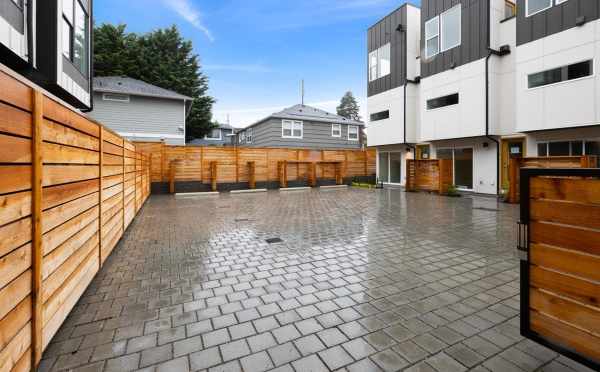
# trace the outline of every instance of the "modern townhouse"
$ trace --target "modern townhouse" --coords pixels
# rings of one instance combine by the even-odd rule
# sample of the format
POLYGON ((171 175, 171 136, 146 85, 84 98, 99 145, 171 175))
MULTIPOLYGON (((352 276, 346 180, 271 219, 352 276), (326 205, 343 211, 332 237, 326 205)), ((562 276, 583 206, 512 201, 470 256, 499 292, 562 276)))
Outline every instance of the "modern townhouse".
POLYGON ((51 1, 29 0, 2 0, 0 4, 0 62, 36 83, 74 107, 88 111, 92 108, 91 79, 91 36, 92 0, 63 0, 51 1))
POLYGON ((508 187, 508 165, 510 156, 534 156, 597 155, 600 151, 600 82, 595 74, 600 46, 600 5, 597 1, 575 0, 518 0, 517 4, 507 0, 474 0, 464 1, 422 0, 420 9, 407 3, 383 19, 368 30, 368 102, 370 146, 376 146, 378 153, 377 173, 380 181, 390 184, 405 184, 405 161, 408 157, 452 159, 454 183, 460 189, 487 194, 498 194, 508 187))

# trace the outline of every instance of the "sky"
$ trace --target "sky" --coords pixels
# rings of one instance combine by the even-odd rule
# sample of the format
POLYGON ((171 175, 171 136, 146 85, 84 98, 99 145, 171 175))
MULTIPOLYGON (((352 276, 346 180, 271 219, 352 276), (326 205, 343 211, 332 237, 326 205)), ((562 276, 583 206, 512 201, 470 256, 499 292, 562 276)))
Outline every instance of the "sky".
POLYGON ((217 100, 213 108, 213 118, 224 124, 229 116, 230 124, 237 127, 244 127, 272 113, 301 102, 300 81, 304 78, 306 103, 333 113, 345 91, 352 91, 359 103, 363 120, 366 112, 366 75, 367 71, 366 32, 370 26, 401 5, 406 0, 125 0, 95 0, 94 5, 95 23, 127 24, 127 31, 142 33, 176 24, 185 38, 192 40, 196 54, 200 56, 202 72, 209 77, 209 94, 217 100))

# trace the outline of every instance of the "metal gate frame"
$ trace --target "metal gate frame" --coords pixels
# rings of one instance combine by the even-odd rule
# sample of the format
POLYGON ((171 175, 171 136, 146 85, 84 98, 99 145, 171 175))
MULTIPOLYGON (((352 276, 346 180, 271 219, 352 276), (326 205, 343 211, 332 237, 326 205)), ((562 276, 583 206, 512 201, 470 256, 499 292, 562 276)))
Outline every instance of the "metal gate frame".
POLYGON ((578 353, 574 350, 568 347, 555 343, 532 330, 530 326, 530 318, 529 314, 530 310, 529 294, 530 282, 529 270, 530 262, 529 252, 530 244, 529 229, 530 211, 530 188, 529 186, 531 177, 544 176, 575 177, 596 177, 600 178, 600 169, 596 168, 521 168, 520 173, 520 219, 518 222, 518 243, 517 248, 520 260, 520 330, 522 336, 551 349, 592 369, 600 371, 600 362, 589 358, 578 353))

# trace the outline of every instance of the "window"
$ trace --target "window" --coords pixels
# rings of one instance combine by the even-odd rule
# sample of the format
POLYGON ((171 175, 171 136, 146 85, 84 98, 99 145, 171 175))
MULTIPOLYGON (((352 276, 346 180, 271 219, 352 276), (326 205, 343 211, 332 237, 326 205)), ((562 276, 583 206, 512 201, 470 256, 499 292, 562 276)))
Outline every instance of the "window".
POLYGON ((65 58, 71 61, 80 72, 87 76, 88 72, 88 47, 89 33, 88 16, 83 7, 78 0, 63 0, 62 5, 63 16, 62 19, 62 52, 65 58))
POLYGON ((125 102, 130 102, 130 96, 128 95, 122 94, 108 93, 104 93, 102 97, 104 101, 108 101, 125 102))
POLYGON ((439 17, 436 16, 425 23, 425 38, 426 58, 431 58, 439 53, 439 17))
POLYGON ((332 137, 341 137, 341 132, 342 132, 341 128, 341 124, 332 124, 332 137))
POLYGON ((580 62, 565 66, 559 67, 544 71, 528 75, 528 87, 533 88, 582 78, 593 75, 593 60, 588 60, 586 61, 580 62))
POLYGON ((245 141, 245 132, 240 132, 238 136, 238 140, 239 144, 243 144, 245 141))
POLYGON ((539 143, 537 144, 538 150, 538 156, 540 157, 544 157, 548 156, 548 144, 546 143, 539 143))
POLYGON ((359 131, 358 126, 348 126, 348 140, 357 141, 359 140, 359 131))
POLYGON ((388 43, 369 53, 369 81, 373 81, 386 76, 391 73, 391 45, 392 44, 388 43))
POLYGON ((401 158, 401 152, 378 152, 378 181, 384 183, 401 184, 401 167, 402 163, 401 158))
POLYGON ((526 16, 530 16, 550 8, 552 5, 552 1, 554 0, 526 0, 526 16))
POLYGON ((600 155, 600 140, 573 140, 571 141, 560 141, 538 142, 537 147, 539 157, 558 156, 571 156, 594 155, 600 155))
POLYGON ((210 133, 205 136, 205 139, 208 140, 220 140, 222 139, 221 134, 221 130, 218 128, 213 128, 210 132, 210 133))
POLYGON ((443 52, 458 46, 461 44, 461 5, 459 4, 441 14, 441 51, 443 52))
POLYGON ((390 116, 389 110, 385 110, 380 112, 374 113, 370 115, 370 121, 376 121, 388 119, 390 116))
POLYGON ((253 137, 253 130, 252 128, 248 128, 246 132, 246 142, 248 143, 252 143, 253 137))
POLYGON ((455 105, 459 103, 459 95, 460 94, 457 93, 453 94, 428 100, 427 101, 427 109, 430 110, 447 106, 451 105, 455 105))
POLYGON ((286 120, 282 120, 282 138, 303 138, 303 122, 299 121, 286 120))
POLYGON ((378 51, 376 50, 370 53, 369 54, 369 82, 373 81, 377 79, 377 73, 378 69, 377 67, 378 51))
POLYGON ((551 156, 569 156, 570 154, 570 144, 567 140, 563 142, 553 142, 549 143, 548 152, 550 157, 551 156))
POLYGON ((588 155, 593 155, 600 156, 600 140, 595 140, 597 141, 585 141, 585 154, 588 155))

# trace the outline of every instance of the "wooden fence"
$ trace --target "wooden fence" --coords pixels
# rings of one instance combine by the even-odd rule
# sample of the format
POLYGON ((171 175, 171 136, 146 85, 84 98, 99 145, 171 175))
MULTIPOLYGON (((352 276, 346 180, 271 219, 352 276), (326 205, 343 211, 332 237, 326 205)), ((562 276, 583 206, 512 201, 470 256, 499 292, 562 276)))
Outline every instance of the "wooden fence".
POLYGON ((407 168, 406 191, 433 191, 443 194, 447 193, 448 189, 453 183, 453 174, 452 161, 448 159, 433 159, 421 160, 407 159, 407 168))
POLYGON ((171 174, 174 174, 175 182, 188 181, 196 181, 208 184, 214 182, 218 184, 225 183, 279 182, 281 171, 278 167, 280 162, 287 161, 287 173, 288 180, 298 180, 309 179, 311 175, 311 164, 320 163, 316 171, 316 178, 336 179, 336 165, 341 161, 342 177, 368 176, 375 174, 376 150, 315 150, 280 148, 211 147, 181 146, 171 146, 160 143, 143 143, 137 142, 136 146, 150 157, 152 182, 169 182, 171 174), (214 163, 218 169, 213 172, 214 163), (173 165, 174 173, 170 172, 173 165))
POLYGON ((524 335, 586 364, 595 370, 600 370, 600 169, 556 169, 522 168, 521 175, 523 183, 519 232, 519 247, 522 252, 521 260, 521 328, 524 335))
POLYGON ((100 125, 69 109, 36 87, 0 70, 0 350, 0 371, 17 371, 35 370, 43 351, 115 246, 148 196, 150 188, 148 159, 130 143, 100 125))
POLYGON ((537 157, 511 158, 509 162, 509 178, 508 201, 510 203, 519 203, 519 172, 520 168, 596 168, 599 166, 598 161, 598 157, 594 156, 557 156, 553 157, 537 157))

